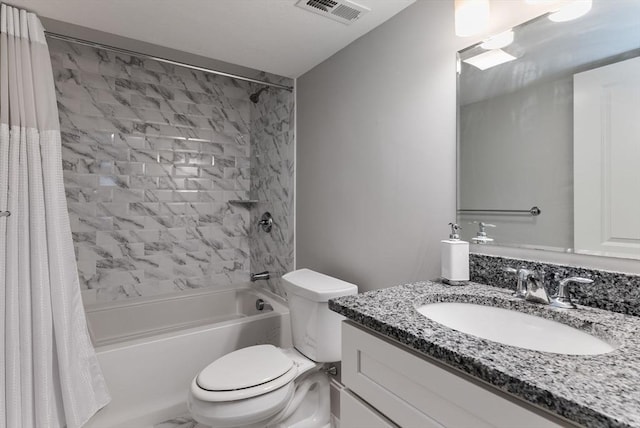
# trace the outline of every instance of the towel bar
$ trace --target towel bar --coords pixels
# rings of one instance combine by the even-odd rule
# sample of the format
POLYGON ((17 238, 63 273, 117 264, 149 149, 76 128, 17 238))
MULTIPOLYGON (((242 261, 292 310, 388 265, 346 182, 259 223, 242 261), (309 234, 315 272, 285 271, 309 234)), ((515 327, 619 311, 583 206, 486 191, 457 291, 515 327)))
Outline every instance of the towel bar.
POLYGON ((457 211, 460 213, 470 213, 474 212, 483 213, 505 213, 528 214, 532 216, 537 216, 541 214, 541 210, 536 206, 534 206, 528 210, 511 210, 489 209, 461 209, 457 211))

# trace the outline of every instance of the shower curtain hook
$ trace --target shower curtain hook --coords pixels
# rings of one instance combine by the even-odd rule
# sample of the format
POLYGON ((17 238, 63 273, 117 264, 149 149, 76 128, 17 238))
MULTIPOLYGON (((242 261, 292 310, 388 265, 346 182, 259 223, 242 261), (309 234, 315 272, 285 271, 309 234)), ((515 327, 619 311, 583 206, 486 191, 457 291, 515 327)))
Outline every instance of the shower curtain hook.
POLYGON ((11 213, 10 211, 0 211, 0 217, 8 217, 12 214, 11 213))

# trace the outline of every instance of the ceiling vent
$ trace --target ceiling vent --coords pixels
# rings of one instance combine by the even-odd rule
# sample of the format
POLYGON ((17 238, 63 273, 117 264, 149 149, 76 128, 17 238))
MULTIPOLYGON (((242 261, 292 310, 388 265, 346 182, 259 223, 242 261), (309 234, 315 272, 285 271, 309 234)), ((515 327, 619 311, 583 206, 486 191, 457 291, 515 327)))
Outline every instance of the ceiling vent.
POLYGON ((342 23, 348 25, 356 21, 364 14, 371 10, 348 0, 299 0, 296 4, 296 6, 342 23))

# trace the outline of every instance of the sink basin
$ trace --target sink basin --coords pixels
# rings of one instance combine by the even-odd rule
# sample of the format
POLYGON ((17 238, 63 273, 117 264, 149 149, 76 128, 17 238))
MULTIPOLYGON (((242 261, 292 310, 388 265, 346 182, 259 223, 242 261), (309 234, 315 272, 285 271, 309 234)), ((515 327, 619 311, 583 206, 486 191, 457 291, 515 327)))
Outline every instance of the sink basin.
POLYGON ((424 305, 416 308, 420 314, 447 327, 475 336, 503 344, 532 350, 571 355, 594 355, 608 353, 615 349, 612 345, 600 339, 582 331, 558 322, 516 311, 481 305, 465 303, 447 303, 443 302, 424 305))

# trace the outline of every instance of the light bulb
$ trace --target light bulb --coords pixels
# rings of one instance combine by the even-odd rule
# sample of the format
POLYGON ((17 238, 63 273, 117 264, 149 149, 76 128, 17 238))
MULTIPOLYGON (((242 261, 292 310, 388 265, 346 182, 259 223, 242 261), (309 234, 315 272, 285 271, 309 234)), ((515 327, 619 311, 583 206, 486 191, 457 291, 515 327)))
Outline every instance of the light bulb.
POLYGON ((457 36, 464 37, 475 35, 480 33, 488 27, 490 14, 490 9, 489 0, 455 0, 455 31, 457 36))
POLYGON ((568 21, 579 18, 587 13, 591 10, 592 6, 592 0, 575 0, 563 6, 563 7, 556 12, 550 14, 549 17, 550 20, 556 22, 563 22, 568 21))

